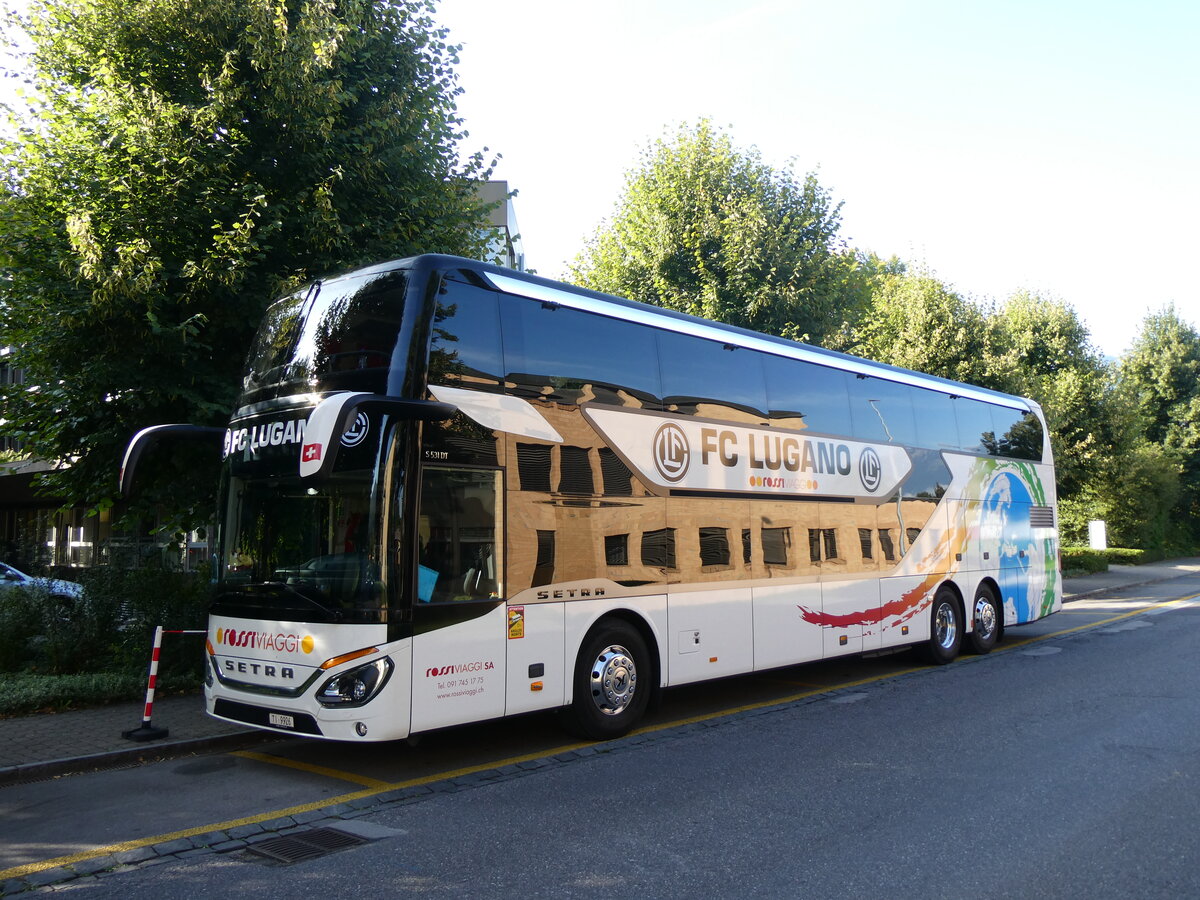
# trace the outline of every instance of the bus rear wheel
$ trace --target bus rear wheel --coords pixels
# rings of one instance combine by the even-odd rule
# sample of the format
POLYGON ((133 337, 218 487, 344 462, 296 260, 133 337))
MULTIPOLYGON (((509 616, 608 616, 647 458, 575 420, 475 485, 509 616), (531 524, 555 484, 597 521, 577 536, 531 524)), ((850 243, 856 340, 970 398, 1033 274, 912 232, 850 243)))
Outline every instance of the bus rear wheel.
POLYGON ((592 740, 605 740, 625 735, 644 713, 652 690, 649 656, 644 640, 633 626, 621 620, 609 620, 597 627, 584 642, 576 662, 572 705, 564 709, 564 724, 573 733, 592 740))
POLYGON ((943 588, 935 596, 931 611, 930 635, 925 648, 929 661, 936 665, 942 665, 952 662, 959 654, 963 637, 963 615, 958 599, 952 590, 943 588))
POLYGON ((1002 620, 999 603, 993 590, 986 584, 980 586, 976 593, 973 611, 973 628, 968 638, 971 649, 978 654, 985 654, 991 651, 999 641, 1002 628, 1002 620))

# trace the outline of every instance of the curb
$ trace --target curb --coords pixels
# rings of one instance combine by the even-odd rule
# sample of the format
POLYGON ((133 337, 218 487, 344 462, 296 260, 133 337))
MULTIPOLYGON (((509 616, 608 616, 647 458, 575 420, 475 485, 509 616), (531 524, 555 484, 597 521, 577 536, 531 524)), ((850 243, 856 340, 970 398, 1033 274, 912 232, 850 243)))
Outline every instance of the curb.
POLYGON ((0 768, 0 787, 117 767, 144 762, 175 758, 203 751, 240 749, 241 747, 280 740, 281 736, 274 733, 248 730, 229 734, 171 741, 155 746, 145 744, 124 749, 0 768))

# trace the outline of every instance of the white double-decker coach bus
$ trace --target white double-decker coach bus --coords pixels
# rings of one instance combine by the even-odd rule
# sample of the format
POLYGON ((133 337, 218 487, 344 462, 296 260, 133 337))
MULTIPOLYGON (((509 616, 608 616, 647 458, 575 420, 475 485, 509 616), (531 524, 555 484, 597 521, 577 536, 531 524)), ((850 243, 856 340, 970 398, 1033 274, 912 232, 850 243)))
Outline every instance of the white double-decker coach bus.
MULTIPOLYGON (((833 657, 918 645, 937 663, 950 662, 964 647, 985 654, 1012 627, 1061 608, 1053 459, 1042 414, 1036 403, 457 258, 428 255, 367 268, 315 283, 270 306, 247 363, 242 397, 227 429, 190 429, 221 442, 224 461, 217 584, 207 635, 206 702, 212 716, 265 729, 347 741, 389 740, 461 723, 560 707, 572 730, 597 740, 627 732, 662 688, 833 657)), ((187 426, 160 426, 138 435, 127 452, 123 488, 143 448, 165 433, 188 434, 187 426)))

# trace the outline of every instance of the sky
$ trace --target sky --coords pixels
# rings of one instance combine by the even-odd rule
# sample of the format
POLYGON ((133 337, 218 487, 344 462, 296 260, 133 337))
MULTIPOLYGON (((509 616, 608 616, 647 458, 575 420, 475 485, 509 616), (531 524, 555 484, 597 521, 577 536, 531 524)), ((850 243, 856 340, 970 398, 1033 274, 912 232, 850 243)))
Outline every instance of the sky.
POLYGON ((1001 0, 604 0, 438 0, 435 18, 461 46, 459 111, 470 134, 462 149, 502 154, 494 175, 519 193, 514 202, 528 264, 540 274, 558 278, 615 208, 628 173, 651 143, 705 117, 728 132, 738 147, 757 147, 769 165, 815 175, 841 208, 842 236, 850 245, 927 270, 973 300, 1001 302, 1022 289, 1067 303, 1084 319, 1099 350, 1114 358, 1129 347, 1146 315, 1172 305, 1185 320, 1200 327, 1200 290, 1193 274, 1200 238, 1200 5, 1192 0, 1001 0))
POLYGON ((1000 302, 1021 289, 1066 302, 1084 319, 1099 350, 1114 358, 1128 348, 1146 315, 1172 305, 1185 320, 1200 326, 1200 291, 1192 271, 1200 239, 1200 3, 1145 0, 1141 3, 1055 0, 822 0, 818 2, 682 0, 506 0, 440 0, 435 17, 461 45, 459 111, 470 134, 464 149, 503 154, 494 176, 509 181, 528 264, 542 275, 559 278, 618 201, 626 177, 647 145, 684 124, 708 117, 744 149, 755 145, 769 165, 815 175, 842 208, 842 237, 854 246, 928 270, 966 296, 1000 302))

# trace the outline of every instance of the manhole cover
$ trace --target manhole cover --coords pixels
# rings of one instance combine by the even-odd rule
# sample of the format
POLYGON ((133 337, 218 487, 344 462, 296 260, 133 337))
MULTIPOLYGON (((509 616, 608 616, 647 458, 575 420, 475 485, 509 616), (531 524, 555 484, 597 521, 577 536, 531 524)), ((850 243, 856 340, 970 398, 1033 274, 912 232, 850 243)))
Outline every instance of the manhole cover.
POLYGON ((331 828, 319 828, 303 832, 262 840, 247 847, 248 852, 278 863, 289 864, 316 858, 350 847, 369 843, 366 839, 331 828))

